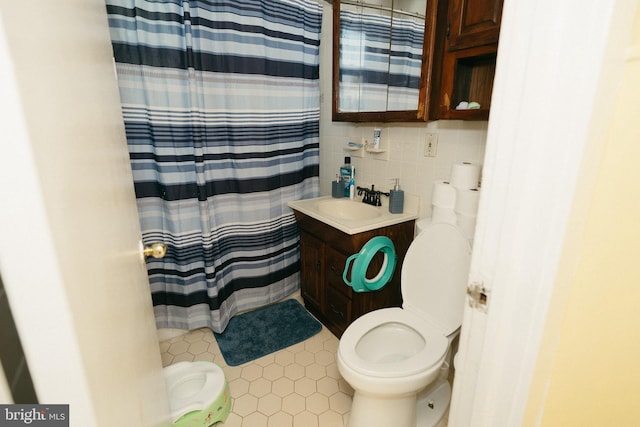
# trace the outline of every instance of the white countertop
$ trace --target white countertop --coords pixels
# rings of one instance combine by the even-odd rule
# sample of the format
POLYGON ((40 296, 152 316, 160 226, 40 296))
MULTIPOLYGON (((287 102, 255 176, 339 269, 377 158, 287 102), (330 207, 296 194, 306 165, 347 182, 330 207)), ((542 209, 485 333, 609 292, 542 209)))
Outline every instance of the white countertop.
POLYGON ((330 214, 326 209, 320 210, 319 207, 324 203, 326 208, 328 202, 338 202, 339 204, 352 203, 362 204, 361 197, 358 197, 352 200, 347 198, 333 198, 329 196, 295 201, 287 203, 291 208, 327 224, 341 231, 351 235, 383 227, 397 224, 418 218, 419 210, 419 196, 405 192, 403 213, 399 214, 393 214, 388 212, 388 197, 382 196, 382 206, 378 207, 367 205, 370 209, 378 210, 379 215, 372 218, 356 219, 347 218, 330 214))

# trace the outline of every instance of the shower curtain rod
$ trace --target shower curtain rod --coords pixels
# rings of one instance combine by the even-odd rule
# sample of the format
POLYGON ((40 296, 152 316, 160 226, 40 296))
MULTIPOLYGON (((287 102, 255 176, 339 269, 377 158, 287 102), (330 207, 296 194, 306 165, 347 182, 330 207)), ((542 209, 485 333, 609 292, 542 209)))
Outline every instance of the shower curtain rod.
MULTIPOLYGON (((378 5, 368 4, 362 1, 354 0, 341 0, 341 4, 345 4, 347 5, 364 7, 372 9, 378 10, 395 13, 416 18, 423 19, 426 17, 418 13, 410 12, 406 12, 401 10, 397 10, 390 8, 378 5)), ((333 0, 324 0, 330 4, 333 4, 333 0)))

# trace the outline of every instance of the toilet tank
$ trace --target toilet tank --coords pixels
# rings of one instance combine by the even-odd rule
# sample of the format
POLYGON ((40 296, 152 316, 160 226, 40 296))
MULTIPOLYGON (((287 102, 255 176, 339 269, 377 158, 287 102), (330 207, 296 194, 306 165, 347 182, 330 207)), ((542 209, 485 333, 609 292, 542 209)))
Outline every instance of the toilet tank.
POLYGON ((415 230, 415 234, 416 236, 421 233, 424 229, 431 225, 431 218, 424 218, 416 221, 415 230))
POLYGON ((442 223, 429 224, 412 242, 405 256, 401 273, 401 284, 404 309, 416 310, 431 323, 441 328, 445 336, 451 334, 461 325, 466 295, 466 289, 469 271, 471 251, 470 243, 454 225, 442 223))

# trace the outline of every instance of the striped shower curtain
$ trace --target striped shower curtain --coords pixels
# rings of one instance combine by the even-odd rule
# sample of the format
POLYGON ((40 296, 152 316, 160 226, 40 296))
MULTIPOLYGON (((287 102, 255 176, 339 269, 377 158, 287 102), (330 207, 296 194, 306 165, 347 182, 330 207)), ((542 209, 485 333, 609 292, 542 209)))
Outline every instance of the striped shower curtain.
POLYGON ((232 316, 238 312, 274 302, 299 288, 298 231, 287 201, 318 196, 319 83, 319 50, 322 8, 316 1, 304 0, 107 0, 107 9, 144 244, 161 241, 170 247, 164 260, 148 259, 147 265, 157 326, 190 329, 206 327, 221 333, 232 316))

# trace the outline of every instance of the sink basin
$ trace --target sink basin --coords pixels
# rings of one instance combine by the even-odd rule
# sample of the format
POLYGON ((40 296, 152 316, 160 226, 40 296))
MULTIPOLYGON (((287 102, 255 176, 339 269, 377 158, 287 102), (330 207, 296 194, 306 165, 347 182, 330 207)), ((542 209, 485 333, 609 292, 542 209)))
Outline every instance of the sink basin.
POLYGON ((317 207, 319 212, 339 218, 349 220, 370 220, 381 216, 383 212, 380 208, 361 203, 354 202, 349 200, 334 199, 332 200, 326 200, 318 202, 317 207))

